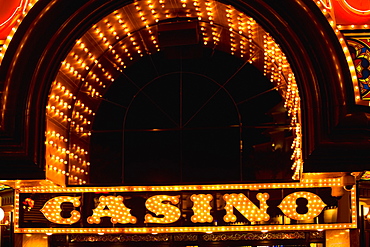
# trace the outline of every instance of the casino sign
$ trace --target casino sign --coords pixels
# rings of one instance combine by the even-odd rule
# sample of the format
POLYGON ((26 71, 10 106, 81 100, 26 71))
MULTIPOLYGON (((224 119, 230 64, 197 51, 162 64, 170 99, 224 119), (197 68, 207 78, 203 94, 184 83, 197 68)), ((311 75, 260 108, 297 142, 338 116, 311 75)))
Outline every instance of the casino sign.
POLYGON ((214 232, 294 230, 319 230, 357 228, 356 195, 355 188, 343 192, 343 197, 332 196, 332 188, 343 188, 340 179, 331 179, 320 183, 315 182, 299 183, 242 184, 196 185, 172 186, 137 186, 115 187, 84 187, 50 188, 36 187, 19 189, 16 194, 15 233, 178 233, 191 232, 195 233, 214 232), (329 213, 332 218, 334 209, 335 219, 328 220, 329 213))

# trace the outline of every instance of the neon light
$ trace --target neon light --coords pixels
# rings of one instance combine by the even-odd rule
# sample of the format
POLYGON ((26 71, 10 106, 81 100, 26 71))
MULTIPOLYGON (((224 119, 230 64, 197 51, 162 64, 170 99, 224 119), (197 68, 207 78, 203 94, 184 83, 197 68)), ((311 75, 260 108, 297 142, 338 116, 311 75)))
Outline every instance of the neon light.
POLYGON ((325 0, 327 1, 323 0, 319 0, 318 4, 319 2, 327 9, 331 9, 332 7, 331 0, 325 0))
POLYGON ((14 18, 14 17, 17 13, 22 7, 23 6, 22 12, 24 13, 27 5, 28 4, 28 0, 21 0, 21 2, 17 8, 16 6, 16 8, 9 18, 2 23, 1 22, 0 27, 4 26, 6 24, 12 19, 14 18))
POLYGON ((370 9, 366 10, 361 10, 353 7, 345 0, 341 0, 337 2, 341 3, 340 4, 352 12, 356 14, 363 15, 369 15, 370 13, 370 9))

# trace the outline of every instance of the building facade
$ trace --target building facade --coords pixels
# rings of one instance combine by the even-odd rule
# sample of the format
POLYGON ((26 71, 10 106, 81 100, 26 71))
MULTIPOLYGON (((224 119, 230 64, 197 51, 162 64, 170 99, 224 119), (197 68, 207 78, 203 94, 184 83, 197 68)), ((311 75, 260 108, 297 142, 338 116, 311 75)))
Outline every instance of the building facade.
POLYGON ((15 246, 332 246, 367 246, 369 242, 367 214, 370 205, 368 187, 369 135, 368 131, 369 93, 369 24, 370 8, 365 2, 338 0, 246 1, 180 0, 104 1, 20 0, 7 3, 1 0, 0 47, 0 165, 2 169, 0 176, 6 194, 14 192, 14 207, 5 207, 7 218, 2 226, 7 229, 3 243, 15 246))

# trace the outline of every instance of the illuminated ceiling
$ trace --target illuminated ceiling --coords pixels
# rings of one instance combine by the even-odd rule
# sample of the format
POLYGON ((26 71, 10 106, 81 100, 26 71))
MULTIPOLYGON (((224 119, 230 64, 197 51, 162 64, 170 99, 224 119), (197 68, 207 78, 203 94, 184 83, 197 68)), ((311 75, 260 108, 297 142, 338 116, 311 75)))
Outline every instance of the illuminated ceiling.
MULTIPOLYGON (((272 85, 267 91, 276 91, 282 96, 289 121, 289 128, 293 135, 292 154, 294 179, 298 179, 302 170, 301 149, 300 108, 298 91, 294 76, 286 57, 272 37, 267 33, 251 18, 231 6, 214 1, 182 1, 149 0, 135 2, 118 9, 95 24, 77 41, 62 64, 50 91, 47 109, 46 157, 47 177, 58 184, 88 184, 90 175, 91 157, 91 139, 94 135, 94 122, 103 102, 109 102, 108 92, 122 77, 126 77, 129 69, 143 59, 152 60, 164 55, 167 67, 171 65, 171 61, 180 55, 193 59, 206 52, 232 55, 231 61, 242 61, 235 69, 235 75, 245 66, 257 68, 272 85), (190 47, 189 51, 184 49, 190 47)), ((143 66, 138 72, 144 77, 149 73, 143 66)), ((205 77, 200 72, 198 77, 205 77)), ((159 64, 154 65, 157 69, 159 64)), ((178 71, 172 73, 183 73, 178 71)))

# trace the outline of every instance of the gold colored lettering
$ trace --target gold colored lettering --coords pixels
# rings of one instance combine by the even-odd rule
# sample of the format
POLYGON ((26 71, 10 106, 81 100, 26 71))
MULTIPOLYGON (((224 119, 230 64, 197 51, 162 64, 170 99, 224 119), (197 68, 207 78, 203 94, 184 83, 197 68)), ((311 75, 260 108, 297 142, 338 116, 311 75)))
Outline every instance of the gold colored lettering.
POLYGON ((270 217, 266 212, 268 206, 266 202, 269 197, 269 193, 258 193, 257 198, 260 202, 260 208, 253 204, 244 194, 240 193, 241 194, 225 194, 224 199, 226 202, 225 211, 226 209, 226 214, 224 217, 224 222, 235 222, 237 219, 233 212, 233 208, 236 208, 244 217, 250 221, 268 221, 270 217))
POLYGON ((326 205, 319 196, 310 192, 295 192, 291 194, 290 194, 284 198, 278 207, 280 208, 285 215, 292 219, 297 220, 307 220, 312 219, 318 216, 322 211, 326 205), (296 208, 297 210, 297 206, 296 202, 298 198, 306 198, 308 202, 307 206, 308 210, 309 211, 305 214, 301 214, 297 213, 296 208))
POLYGON ((63 218, 61 215, 62 210, 61 206, 63 202, 64 203, 68 202, 72 203, 74 207, 79 207, 80 205, 80 197, 60 196, 59 197, 55 197, 51 199, 46 202, 41 210, 40 210, 46 218, 48 220, 54 223, 61 224, 73 224, 79 221, 81 217, 81 213, 79 211, 75 210, 71 211, 71 217, 67 218, 63 218))
POLYGON ((145 217, 145 223, 155 223, 166 224, 175 222, 180 218, 181 214, 181 212, 179 208, 175 206, 174 205, 178 204, 180 196, 157 195, 152 197, 148 198, 145 204, 146 208, 155 214, 158 217, 156 217, 150 214, 146 214, 145 217))
POLYGON ((87 222, 90 224, 99 224, 101 221, 101 217, 110 217, 112 223, 116 224, 117 223, 125 224, 130 223, 135 224, 137 220, 136 217, 131 215, 130 212, 131 209, 128 208, 124 205, 122 196, 101 196, 99 199, 99 203, 97 207, 93 211, 93 215, 87 218, 87 222))
POLYGON ((214 218, 210 215, 210 211, 212 208, 210 205, 211 200, 212 202, 213 196, 210 194, 193 194, 190 199, 193 201, 193 207, 192 207, 194 214, 195 215, 191 216, 191 221, 194 223, 201 222, 199 223, 212 222, 214 218))

